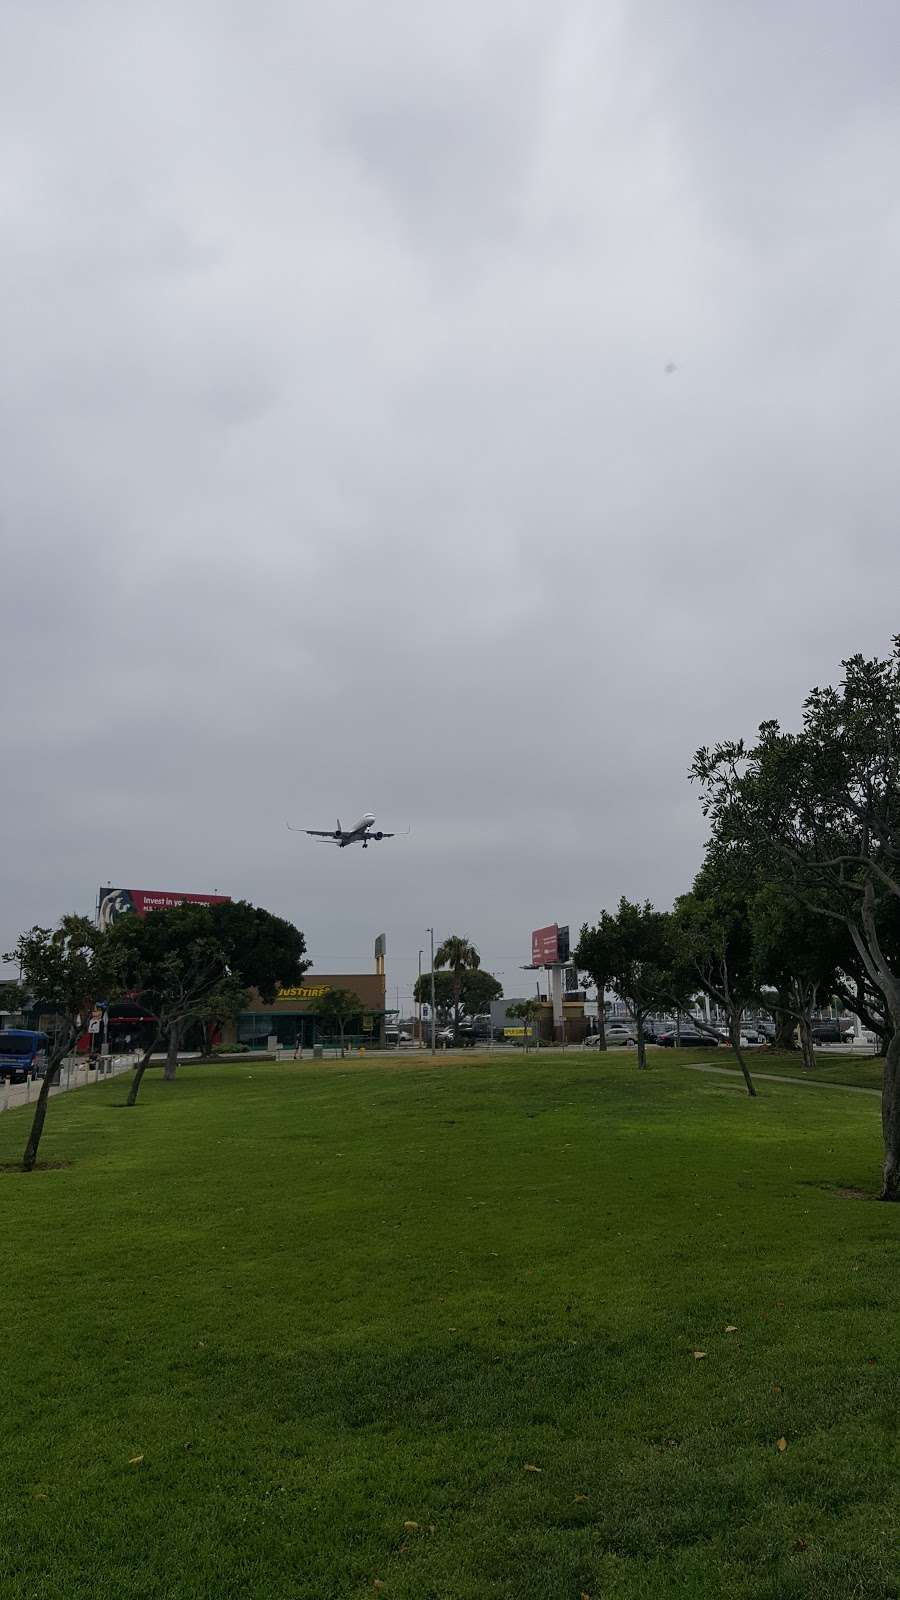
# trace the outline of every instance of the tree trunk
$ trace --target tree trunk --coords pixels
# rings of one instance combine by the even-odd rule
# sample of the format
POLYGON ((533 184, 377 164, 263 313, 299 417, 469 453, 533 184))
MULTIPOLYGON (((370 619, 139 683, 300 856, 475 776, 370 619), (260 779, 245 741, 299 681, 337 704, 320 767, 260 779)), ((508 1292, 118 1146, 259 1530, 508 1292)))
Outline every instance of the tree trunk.
POLYGON ((900 1201, 900 1032, 896 1032, 890 1041, 884 1063, 882 1093, 882 1121, 884 1141, 884 1158, 881 1200, 896 1202, 900 1201))
MULTIPOLYGON (((345 1023, 339 1023, 340 1033, 340 1056, 343 1060, 345 1055, 344 1036, 345 1023)), ((398 1048, 399 1046, 399 1017, 398 1019, 398 1048)))
POLYGON ((803 1069, 813 1071, 816 1065, 809 1016, 801 1016, 799 1024, 800 1043, 803 1069))
POLYGON ((164 1081, 170 1082, 175 1080, 178 1061, 179 1027, 177 1023, 170 1024, 167 1053, 163 1075, 164 1081))
POLYGON ((775 1008, 776 1036, 774 1042, 774 1048, 780 1051, 793 1052, 795 1048, 794 1035, 796 1025, 793 1016, 785 1009, 779 1007, 775 1008))
POLYGON ((461 974, 460 970, 454 970, 453 979, 453 1040, 454 1046, 458 1045, 460 999, 461 995, 461 974))
POLYGON ((643 1022, 643 1016, 639 1013, 636 1018, 637 1044, 637 1064, 638 1070, 644 1070, 646 1067, 646 1046, 644 1037, 643 1022))
POLYGON ((604 989, 604 985, 598 985, 598 1036, 600 1040, 599 1050, 607 1050, 607 1045, 605 1031, 605 1012, 604 989))
POLYGON ((71 1034, 65 1045, 50 1055, 35 1107, 32 1123, 22 1162, 23 1171, 32 1171, 37 1161, 37 1156, 45 1121, 50 1089, 57 1072, 61 1072, 62 1061, 76 1045, 79 1030, 75 1029, 71 1034))
POLYGON ((128 1107, 135 1106, 143 1076, 149 1064, 152 1054, 160 1047, 163 1035, 157 1035, 142 1057, 135 1070, 126 1103, 128 1107))
POLYGON ((48 1069, 41 1085, 29 1136, 22 1162, 23 1170, 32 1171, 35 1165, 46 1116, 47 1103, 53 1073, 48 1069))
POLYGON ((733 1051, 742 1072, 749 1097, 756 1097, 756 1092, 740 1043, 740 1016, 736 1020, 733 1016, 730 1022, 730 1035, 733 1051))

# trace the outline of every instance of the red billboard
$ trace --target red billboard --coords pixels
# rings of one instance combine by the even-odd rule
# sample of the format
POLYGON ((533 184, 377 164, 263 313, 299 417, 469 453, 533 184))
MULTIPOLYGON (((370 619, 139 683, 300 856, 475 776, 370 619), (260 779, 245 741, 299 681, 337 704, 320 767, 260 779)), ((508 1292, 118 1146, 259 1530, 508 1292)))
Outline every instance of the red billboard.
POLYGON ((107 928, 120 917, 132 913, 142 917, 154 910, 174 909, 184 904, 211 905, 229 902, 231 897, 227 895, 143 890, 101 887, 98 896, 98 926, 102 930, 107 928))
POLYGON ((555 923, 532 932, 532 967, 567 965, 571 960, 569 925, 560 926, 555 923))
POLYGON ((532 965, 537 967, 556 964, 559 960, 559 926, 555 923, 549 926, 532 931, 532 965))

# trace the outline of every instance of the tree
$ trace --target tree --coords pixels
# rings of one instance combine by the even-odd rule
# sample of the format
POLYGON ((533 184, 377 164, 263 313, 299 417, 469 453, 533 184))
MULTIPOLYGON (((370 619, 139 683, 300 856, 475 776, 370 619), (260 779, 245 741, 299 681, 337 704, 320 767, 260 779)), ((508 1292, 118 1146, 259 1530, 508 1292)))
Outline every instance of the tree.
POLYGON ((671 991, 673 986, 672 953, 669 937, 669 916, 655 910, 649 900, 643 904, 632 903, 622 896, 616 914, 603 912, 598 926, 604 939, 608 940, 612 961, 610 984, 616 994, 630 1007, 637 1033, 637 1064, 640 1071, 646 1067, 646 1047, 643 1028, 646 1019, 671 991))
MULTIPOLYGON (((876 1035, 880 1042, 880 1053, 885 1056, 893 1031, 890 1015, 883 993, 872 981, 845 926, 827 918, 830 926, 841 936, 842 945, 833 986, 835 997, 849 1009, 856 1013, 864 1025, 876 1035)), ((893 970, 900 970, 900 898, 885 898, 878 915, 878 934, 881 948, 893 970)))
MULTIPOLYGON (((461 973, 459 997, 462 1016, 476 1016, 489 1010, 490 1002, 503 996, 502 984, 491 974, 479 968, 461 973)), ((451 972, 435 972, 435 1007, 439 1020, 446 1022, 452 1013, 454 1001, 454 980, 451 972)), ((423 973, 416 981, 414 989, 414 999, 421 1004, 431 1004, 431 973, 423 973)))
POLYGON ((598 1028, 601 1050, 606 1050, 605 1025, 605 991, 611 984, 613 970, 615 965, 614 920, 604 911, 599 922, 592 927, 586 924, 582 926, 578 944, 573 954, 574 963, 587 975, 587 980, 597 988, 598 1028))
POLYGON ((215 906, 188 904, 141 918, 130 916, 117 919, 108 936, 122 953, 131 989, 142 994, 159 1019, 158 1033, 136 1068, 127 1103, 134 1106, 151 1054, 167 1041, 166 1082, 175 1077, 179 1041, 189 1023, 231 1017, 247 1006, 247 989, 255 987, 266 1002, 273 1001, 279 984, 298 983, 311 963, 303 959, 306 944, 302 933, 289 923, 245 902, 233 902, 215 906))
POLYGON ((889 658, 867 660, 858 654, 843 662, 843 677, 838 687, 814 688, 804 701, 801 731, 785 734, 775 720, 762 723, 752 746, 738 740, 698 750, 690 771, 702 787, 702 803, 716 839, 752 850, 767 876, 776 877, 808 909, 845 926, 869 985, 882 996, 891 1034, 884 1061, 882 1093, 884 1156, 881 1199, 900 1202, 900 963, 884 934, 900 896, 900 635, 889 658))
POLYGON ((536 999, 531 998, 515 1002, 507 1008, 507 1016, 516 1019, 521 1019, 524 1023, 524 1043, 526 1051, 530 1046, 530 1042, 533 1037, 537 1043, 535 1032, 535 1024, 541 1010, 541 1002, 536 999))
POLYGON ((434 961, 435 970, 449 967, 452 977, 454 1043, 458 1038, 463 974, 480 969, 480 957, 478 951, 466 937, 452 935, 442 942, 435 954, 434 961))
POLYGON ((36 926, 19 937, 15 949, 3 959, 19 964, 24 982, 42 1012, 53 1017, 47 1067, 40 1089, 22 1163, 24 1171, 34 1170, 45 1121, 50 1087, 63 1058, 71 1052, 97 1001, 109 999, 121 991, 122 966, 107 934, 100 932, 88 918, 67 914, 54 930, 36 926))
POLYGON ((2 980, 0 984, 0 1014, 17 1015, 22 1011, 27 999, 27 994, 23 985, 15 980, 2 980))
POLYGON ((817 1004, 833 992, 843 942, 843 929, 830 919, 817 916, 776 880, 763 887, 750 901, 749 910, 754 965, 759 982, 773 985, 778 997, 778 1008, 798 1026, 803 1067, 812 1070, 815 1066, 811 1027, 812 1014, 817 1004))
MULTIPOLYGON (((690 892, 675 902, 671 931, 677 951, 678 989, 690 992, 698 987, 725 1012, 730 1040, 750 1097, 756 1093, 741 1045, 741 1024, 747 1004, 758 997, 748 896, 753 886, 744 860, 710 850, 690 892)), ((701 1031, 712 1031, 701 1019, 696 1022, 701 1031)))
POLYGON ((341 1059, 345 1052, 345 1030, 348 1023, 354 1017, 358 1018, 364 1008, 358 996, 349 990, 335 988, 329 989, 309 1006, 310 1014, 314 1015, 324 1030, 339 1034, 341 1059))

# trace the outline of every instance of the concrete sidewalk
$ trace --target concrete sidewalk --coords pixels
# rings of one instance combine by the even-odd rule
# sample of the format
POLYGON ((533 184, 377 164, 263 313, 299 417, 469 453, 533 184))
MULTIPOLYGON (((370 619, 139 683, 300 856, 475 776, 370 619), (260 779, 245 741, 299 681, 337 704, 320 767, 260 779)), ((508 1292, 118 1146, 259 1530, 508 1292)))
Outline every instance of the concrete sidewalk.
MULTIPOLYGON (((90 1067, 83 1058, 75 1059, 71 1058, 63 1062, 60 1069, 60 1083, 51 1085, 49 1096, 54 1097, 73 1089, 83 1088, 98 1082, 103 1082, 131 1071, 139 1057, 118 1055, 107 1058, 108 1071, 101 1071, 90 1067)), ((40 1090, 40 1080, 29 1080, 22 1084, 5 1084, 0 1087, 0 1112, 33 1103, 37 1100, 40 1090)))
MULTIPOLYGON (((862 1086, 842 1084, 813 1078, 789 1077, 757 1072, 751 1066, 750 1070, 753 1080, 766 1082, 841 1090, 853 1093, 875 1096, 881 1098, 881 1090, 862 1086)), ((685 1063, 685 1069, 705 1073, 729 1076, 743 1080, 740 1069, 724 1067, 713 1064, 685 1063)))

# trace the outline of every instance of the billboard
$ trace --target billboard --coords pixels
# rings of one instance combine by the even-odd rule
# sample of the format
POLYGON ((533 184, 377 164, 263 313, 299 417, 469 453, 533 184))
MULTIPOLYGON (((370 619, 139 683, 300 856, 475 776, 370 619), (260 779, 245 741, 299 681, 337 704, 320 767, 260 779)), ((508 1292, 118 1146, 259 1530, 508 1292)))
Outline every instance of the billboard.
POLYGON ((532 966, 538 966, 551 965, 559 961, 559 931, 558 924, 554 924, 532 931, 532 966))
POLYGON ((102 930, 106 929, 121 916, 132 913, 142 917, 154 910, 172 909, 185 904, 211 905, 229 902, 231 897, 226 895, 125 889, 108 886, 100 888, 98 896, 98 927, 102 930))
POLYGON ((549 966, 568 963, 570 956, 569 925, 561 927, 555 923, 532 932, 532 966, 536 967, 549 966))

